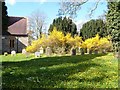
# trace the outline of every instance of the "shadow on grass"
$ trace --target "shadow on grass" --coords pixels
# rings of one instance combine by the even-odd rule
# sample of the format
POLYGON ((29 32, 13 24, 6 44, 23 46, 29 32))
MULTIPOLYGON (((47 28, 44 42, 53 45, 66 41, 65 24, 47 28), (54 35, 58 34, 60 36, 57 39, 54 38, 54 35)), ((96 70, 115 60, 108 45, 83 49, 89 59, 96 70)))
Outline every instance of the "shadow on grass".
POLYGON ((88 61, 97 57, 103 56, 107 54, 96 54, 98 55, 93 54, 91 55, 83 55, 69 56, 60 56, 52 57, 38 58, 32 59, 28 61, 24 60, 17 62, 2 62, 2 65, 5 66, 13 66, 22 67, 26 67, 30 66, 30 67, 35 65, 44 66, 46 67, 47 66, 55 65, 67 63, 76 63, 81 62, 88 61))
MULTIPOLYGON (((91 64, 91 60, 97 57, 99 57, 104 55, 106 54, 97 54, 99 55, 94 55, 70 56, 52 57, 39 58, 33 59, 29 61, 13 62, 4 62, 2 63, 3 69, 3 73, 2 77, 3 81, 3 87, 10 88, 45 88, 51 88, 55 87, 64 88, 69 87, 71 86, 66 86, 66 84, 65 83, 70 81, 71 79, 68 78, 69 76, 74 74, 77 73, 81 72, 81 73, 86 71, 87 70, 91 67, 96 67, 101 65, 92 62, 91 64), (63 82, 63 86, 62 84, 63 82)), ((82 80, 77 80, 80 82, 84 81, 81 79, 82 80)), ((96 81, 96 79, 94 80, 93 78, 92 82, 96 81)), ((105 78, 100 78, 101 80, 105 78)))

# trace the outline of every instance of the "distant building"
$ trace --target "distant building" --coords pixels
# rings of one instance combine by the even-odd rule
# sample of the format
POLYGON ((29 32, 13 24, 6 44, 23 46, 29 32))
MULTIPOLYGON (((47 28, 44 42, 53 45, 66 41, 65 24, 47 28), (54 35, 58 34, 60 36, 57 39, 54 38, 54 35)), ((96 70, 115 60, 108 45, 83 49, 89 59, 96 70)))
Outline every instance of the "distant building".
POLYGON ((9 17, 8 30, 8 34, 4 35, 2 35, 2 53, 6 52, 10 53, 13 49, 14 50, 17 52, 22 52, 22 48, 23 50, 27 45, 28 47, 28 40, 27 25, 28 27, 27 22, 27 18, 21 17, 9 17))

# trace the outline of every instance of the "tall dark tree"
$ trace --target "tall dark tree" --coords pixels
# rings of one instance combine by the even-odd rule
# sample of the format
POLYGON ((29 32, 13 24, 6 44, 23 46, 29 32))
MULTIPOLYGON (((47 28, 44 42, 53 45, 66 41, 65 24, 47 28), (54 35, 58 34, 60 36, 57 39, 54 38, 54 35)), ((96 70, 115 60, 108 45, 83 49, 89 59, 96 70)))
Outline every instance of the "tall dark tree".
POLYGON ((55 19, 54 19, 52 24, 50 26, 48 31, 51 32, 55 26, 57 29, 57 30, 62 31, 66 36, 67 33, 71 33, 71 34, 73 37, 76 33, 77 35, 77 27, 75 23, 69 18, 65 17, 63 17, 65 18, 59 17, 55 19))
POLYGON ((110 35, 112 36, 113 48, 115 52, 119 52, 119 57, 120 55, 120 0, 117 1, 119 2, 108 2, 108 8, 109 10, 107 14, 107 28, 109 32, 110 35))
POLYGON ((2 1, 2 34, 5 35, 7 34, 8 26, 8 17, 7 8, 4 1, 3 3, 2 1))
POLYGON ((108 34, 106 24, 106 23, 102 21, 104 20, 99 19, 95 20, 91 20, 84 24, 82 28, 81 30, 80 28, 80 34, 83 38, 84 40, 88 38, 90 38, 96 35, 97 34, 98 34, 102 37, 109 35, 108 34))

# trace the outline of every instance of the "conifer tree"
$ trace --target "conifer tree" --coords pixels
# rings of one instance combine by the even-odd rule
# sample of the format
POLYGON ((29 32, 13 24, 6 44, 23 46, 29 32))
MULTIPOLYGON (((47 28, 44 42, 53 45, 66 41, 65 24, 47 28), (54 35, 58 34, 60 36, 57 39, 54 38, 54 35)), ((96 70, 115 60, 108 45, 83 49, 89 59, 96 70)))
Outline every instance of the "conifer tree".
POLYGON ((56 27, 58 31, 62 31, 64 34, 65 36, 68 32, 69 34, 70 32, 73 37, 76 33, 77 35, 77 28, 76 24, 72 21, 72 19, 66 17, 62 18, 63 17, 59 17, 55 19, 54 19, 52 24, 50 25, 49 30, 48 28, 49 33, 54 29, 52 28, 56 27))
POLYGON ((5 35, 7 34, 8 26, 8 17, 7 8, 4 1, 3 3, 2 1, 2 34, 5 35))
POLYGON ((97 34, 101 35, 100 36, 100 37, 104 37, 108 35, 107 28, 106 27, 106 23, 102 21, 104 20, 99 19, 95 20, 91 20, 84 24, 83 25, 82 29, 80 29, 80 36, 82 36, 84 40, 95 36, 97 34))
POLYGON ((113 47, 115 53, 118 52, 120 52, 120 0, 116 1, 118 2, 108 2, 108 8, 109 10, 107 14, 107 28, 109 32, 109 34, 110 34, 112 39, 113 47))

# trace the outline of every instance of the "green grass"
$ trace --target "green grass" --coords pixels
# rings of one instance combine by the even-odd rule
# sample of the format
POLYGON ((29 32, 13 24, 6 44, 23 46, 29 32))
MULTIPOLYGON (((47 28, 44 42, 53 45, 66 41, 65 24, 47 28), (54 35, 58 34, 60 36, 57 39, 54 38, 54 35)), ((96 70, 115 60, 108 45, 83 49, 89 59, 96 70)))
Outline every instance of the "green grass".
POLYGON ((2 84, 3 88, 15 88, 24 89, 26 90, 32 88, 118 88, 118 60, 114 58, 112 54, 110 53, 111 54, 102 55, 104 54, 92 55, 84 55, 70 56, 50 57, 34 58, 32 54, 29 58, 27 58, 20 54, 14 57, 10 56, 10 55, 6 57, 5 56, 1 56, 3 61, 2 62, 2 84))
POLYGON ((0 55, 0 58, 2 58, 2 61, 5 62, 12 62, 25 61, 29 60, 34 58, 34 55, 32 54, 28 56, 30 57, 26 58, 26 55, 24 55, 20 53, 16 54, 16 56, 11 56, 9 53, 8 56, 6 56, 0 55))

